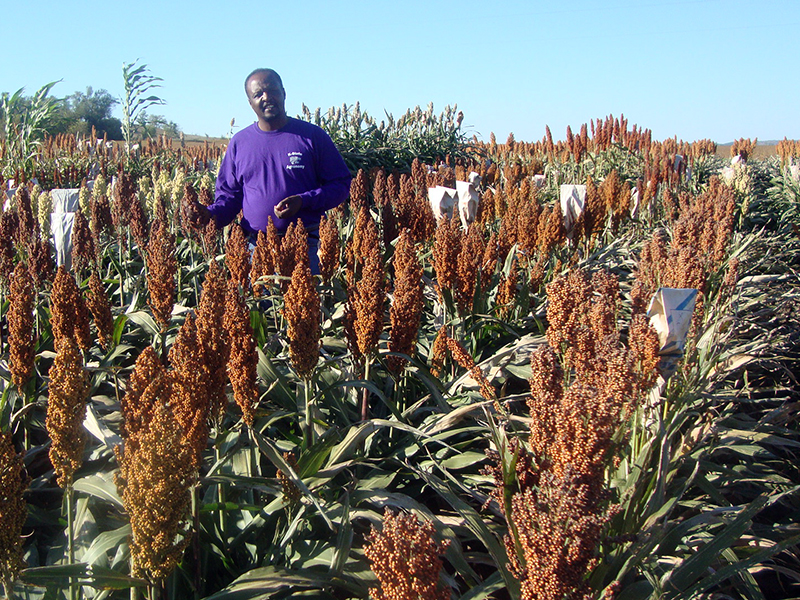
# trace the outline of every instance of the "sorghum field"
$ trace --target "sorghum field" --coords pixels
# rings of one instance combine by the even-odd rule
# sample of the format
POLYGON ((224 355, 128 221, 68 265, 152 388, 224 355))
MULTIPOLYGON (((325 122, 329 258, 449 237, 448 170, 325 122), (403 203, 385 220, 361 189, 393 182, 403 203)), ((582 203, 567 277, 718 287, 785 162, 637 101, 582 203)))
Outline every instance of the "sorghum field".
POLYGON ((711 141, 658 140, 622 117, 598 119, 557 140, 479 143, 463 134, 455 111, 419 110, 379 125, 356 106, 302 115, 328 129, 354 173, 350 200, 328 214, 320 230, 321 276, 310 276, 304 227, 293 227, 282 239, 271 229, 250 249, 239 227, 196 229, 186 216, 189 201, 213 202, 215 172, 224 148, 149 139, 129 148, 73 137, 37 139, 22 156, 4 142, 2 166, 8 201, 0 217, 2 324, 0 424, 0 579, 8 598, 117 598, 246 600, 259 598, 496 599, 792 598, 800 593, 797 358, 800 341, 800 144, 785 140, 771 159, 752 159, 755 142, 741 138, 723 160, 711 141), (479 174, 477 215, 465 230, 457 210, 436 220, 427 190, 465 180, 479 174), (695 302, 667 330, 657 326, 665 288, 680 290, 695 302), (585 205, 562 204, 562 185, 578 185, 585 205), (77 204, 67 211, 61 189, 73 189, 77 204), (58 241, 71 228, 71 249, 58 241))

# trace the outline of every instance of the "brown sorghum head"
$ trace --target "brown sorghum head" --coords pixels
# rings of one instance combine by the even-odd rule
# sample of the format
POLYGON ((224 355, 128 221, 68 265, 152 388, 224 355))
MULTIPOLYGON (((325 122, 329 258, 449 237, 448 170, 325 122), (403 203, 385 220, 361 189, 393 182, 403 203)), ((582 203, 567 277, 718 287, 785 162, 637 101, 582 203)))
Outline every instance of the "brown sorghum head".
POLYGON ((53 285, 50 298, 51 316, 50 320, 54 338, 57 339, 67 337, 75 339, 83 351, 88 351, 92 344, 90 329, 89 313, 84 300, 71 273, 70 274, 62 264, 58 269, 53 285))
POLYGON ((340 255, 340 248, 338 228, 335 220, 323 216, 320 222, 319 233, 320 238, 318 251, 319 257, 320 273, 324 282, 330 282, 336 269, 339 265, 340 255))
POLYGON ((35 353, 34 338, 34 321, 35 299, 32 280, 28 269, 24 263, 20 262, 15 269, 10 286, 9 305, 7 316, 8 325, 9 365, 12 381, 20 393, 33 374, 35 353))
MULTIPOLYGON (((297 263, 307 267, 309 263, 307 233, 301 220, 297 219, 294 223, 290 224, 280 246, 280 274, 286 277, 291 277, 297 263)), ((283 280, 282 287, 285 291, 289 284, 288 280, 283 280)))
POLYGON ((660 343, 658 335, 650 324, 649 318, 642 314, 637 314, 632 317, 628 335, 628 346, 633 364, 633 369, 636 379, 637 394, 644 394, 655 384, 657 377, 657 368, 659 360, 660 343))
MULTIPOLYGON (((288 475, 282 470, 278 468, 277 475, 277 479, 281 485, 284 501, 290 506, 295 506, 300 500, 302 496, 302 492, 288 475)), ((287 464, 289 464, 296 473, 297 461, 293 452, 284 452, 282 455, 287 464)))
POLYGON ((169 326, 176 295, 177 260, 175 254, 175 239, 166 222, 157 221, 155 225, 154 234, 150 239, 146 255, 148 294, 149 293, 148 303, 155 319, 165 331, 169 326))
POLYGON ((29 479, 24 467, 22 455, 16 453, 10 432, 0 432, 0 502, 0 515, 2 515, 2 527, 0 527, 0 587, 4 586, 8 589, 24 567, 22 530, 27 517, 27 504, 23 495, 29 484, 29 479))
POLYGON ((211 415, 217 419, 221 417, 227 402, 224 390, 227 379, 226 367, 229 351, 229 344, 223 325, 226 285, 224 273, 216 262, 212 262, 203 285, 200 303, 197 313, 197 324, 198 340, 203 350, 203 360, 200 366, 207 378, 211 404, 211 415))
POLYGON ((430 350, 429 359, 431 373, 436 377, 440 377, 444 369, 444 362, 447 356, 448 349, 447 342, 448 338, 445 327, 441 327, 438 331, 430 350))
POLYGON ((134 239, 140 250, 146 248, 149 240, 149 219, 140 200, 136 194, 131 201, 129 210, 130 224, 130 229, 134 239))
POLYGON ((464 313, 472 311, 475 288, 479 275, 480 267, 484 252, 484 241, 480 229, 475 224, 471 224, 462 240, 461 248, 458 256, 457 263, 456 300, 460 310, 464 313))
POLYGON ((383 168, 379 168, 374 174, 373 191, 373 196, 375 204, 380 207, 385 206, 389 201, 387 181, 386 174, 383 168))
POLYGON ((469 370, 472 377, 479 385, 481 394, 485 399, 493 402, 496 410, 502 414, 504 412, 497 399, 496 393, 493 387, 483 373, 483 372, 463 346, 453 338, 447 337, 446 342, 451 355, 456 362, 463 368, 469 370))
POLYGON ((238 225, 233 225, 230 229, 230 234, 226 246, 225 259, 226 265, 230 273, 230 279, 239 284, 246 293, 247 291, 249 282, 251 265, 250 264, 250 253, 246 239, 242 227, 238 225))
POLYGON ((313 278, 309 265, 298 262, 292 274, 291 280, 284 296, 284 304, 283 313, 287 323, 287 334, 290 343, 289 349, 291 364, 300 378, 309 378, 317 364, 319 357, 320 323, 320 303, 319 296, 313 282, 313 278))
POLYGON ((462 243, 463 235, 460 225, 455 219, 443 218, 438 221, 435 233, 433 249, 433 264, 437 279, 437 288, 441 298, 442 290, 454 290, 458 279, 458 259, 462 243))
POLYGON ((367 174, 363 169, 359 169, 356 175, 352 180, 350 188, 350 193, 351 205, 354 210, 359 210, 368 206, 368 193, 369 183, 367 174))
POLYGON ((80 273, 95 267, 97 257, 97 253, 93 238, 90 230, 88 221, 81 210, 77 210, 75 215, 72 232, 72 264, 76 272, 80 273))
POLYGON ((17 214, 12 211, 7 211, 0 214, 0 278, 6 283, 10 281, 15 265, 15 260, 16 250, 14 241, 16 232, 18 227, 18 221, 17 214))
POLYGON ((361 247, 355 259, 359 275, 354 281, 348 281, 348 301, 352 306, 352 314, 355 318, 353 325, 360 356, 368 356, 376 349, 379 336, 383 328, 384 305, 386 297, 385 276, 379 239, 375 224, 370 218, 361 236, 361 247))
POLYGON ((89 288, 87 292, 87 306, 93 317, 97 329, 98 341, 104 350, 108 350, 111 344, 114 326, 113 318, 107 293, 97 273, 93 271, 89 279, 89 288))
POLYGON ((251 283, 255 294, 259 296, 264 293, 265 283, 257 283, 260 278, 274 275, 275 269, 272 254, 269 248, 265 232, 259 230, 257 238, 257 242, 253 251, 252 262, 250 273, 251 283))
POLYGON ((37 288, 41 288, 45 282, 51 282, 55 275, 55 263, 53 257, 54 252, 49 238, 36 237, 33 242, 33 247, 31 248, 29 269, 34 282, 37 288))
MULTIPOLYGON (((286 266, 282 252, 282 240, 273 222, 272 217, 269 217, 266 233, 266 244, 272 261, 273 271, 279 275, 283 275, 286 266)), ((289 270, 289 275, 292 273, 289 270)))
MULTIPOLYGON (((390 310, 390 322, 389 351, 412 356, 416 342, 423 308, 423 298, 422 267, 416 253, 414 243, 409 231, 404 229, 400 234, 393 257, 394 277, 394 291, 392 304, 390 310)), ((398 356, 389 356, 387 360, 390 370, 397 372, 404 366, 406 360, 398 356)))
POLYGON ((258 361, 256 346, 250 321, 250 312, 241 294, 235 281, 231 280, 228 284, 225 309, 224 324, 230 343, 230 352, 227 368, 228 375, 232 385, 234 395, 234 399, 241 409, 243 414, 243 419, 247 425, 252 426, 255 406, 259 398, 256 369, 258 361))
POLYGON ((14 196, 14 202, 18 216, 18 220, 19 226, 16 232, 16 239, 19 246, 25 248, 29 246, 31 241, 31 236, 38 232, 38 221, 34 216, 32 209, 30 194, 26 186, 21 185, 17 190, 14 196))
POLYGON ((104 235, 110 235, 113 231, 113 221, 111 211, 111 207, 107 195, 104 193, 97 195, 93 195, 90 204, 90 224, 96 247, 99 247, 104 235))

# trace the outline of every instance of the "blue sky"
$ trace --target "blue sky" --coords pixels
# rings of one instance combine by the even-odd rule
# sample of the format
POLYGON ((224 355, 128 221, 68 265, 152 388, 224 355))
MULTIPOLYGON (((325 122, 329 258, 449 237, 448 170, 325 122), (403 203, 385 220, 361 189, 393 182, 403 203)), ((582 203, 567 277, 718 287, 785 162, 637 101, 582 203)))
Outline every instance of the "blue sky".
POLYGON ((433 102, 437 112, 452 103, 465 112, 464 128, 486 140, 493 131, 501 142, 513 131, 517 140, 541 140, 547 124, 557 139, 564 139, 567 125, 575 130, 592 119, 624 114, 632 124, 651 129, 656 140, 675 136, 686 141, 708 138, 722 144, 743 136, 763 140, 800 138, 800 0, 653 0, 495 1, 306 2, 195 1, 78 2, 48 1, 4 3, 4 51, 0 57, 0 92, 25 87, 27 94, 56 79, 53 95, 65 96, 89 86, 122 96, 122 63, 138 59, 165 81, 157 92, 168 104, 151 110, 174 121, 187 133, 216 136, 227 134, 232 117, 240 127, 254 120, 243 91, 243 79, 254 67, 274 67, 285 81, 288 114, 299 114, 302 102, 311 108, 356 103, 379 120, 385 110, 398 116, 407 109, 433 102))

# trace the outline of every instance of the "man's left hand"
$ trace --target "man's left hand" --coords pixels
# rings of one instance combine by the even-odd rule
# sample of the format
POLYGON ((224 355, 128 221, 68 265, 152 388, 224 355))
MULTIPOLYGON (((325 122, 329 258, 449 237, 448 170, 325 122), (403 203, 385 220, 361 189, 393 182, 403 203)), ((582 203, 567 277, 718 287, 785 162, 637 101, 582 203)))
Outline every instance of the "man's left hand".
POLYGON ((293 195, 284 199, 275 206, 274 211, 276 217, 280 219, 290 219, 298 212, 302 205, 302 201, 301 197, 297 195, 293 195))

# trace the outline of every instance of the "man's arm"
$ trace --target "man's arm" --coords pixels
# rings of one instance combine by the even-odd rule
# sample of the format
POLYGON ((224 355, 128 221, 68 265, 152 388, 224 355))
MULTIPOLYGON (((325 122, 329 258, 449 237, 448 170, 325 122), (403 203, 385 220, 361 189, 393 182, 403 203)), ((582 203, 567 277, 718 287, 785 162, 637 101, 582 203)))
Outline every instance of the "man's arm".
POLYGON ((337 148, 327 133, 320 129, 314 140, 314 153, 315 165, 319 187, 299 194, 303 209, 322 213, 341 204, 349 196, 351 177, 350 172, 337 148))
POLYGON ((208 211, 215 219, 217 227, 221 228, 231 223, 242 209, 243 197, 243 189, 236 176, 235 157, 236 148, 230 143, 228 149, 224 155, 216 181, 215 196, 215 202, 208 207, 208 211))

